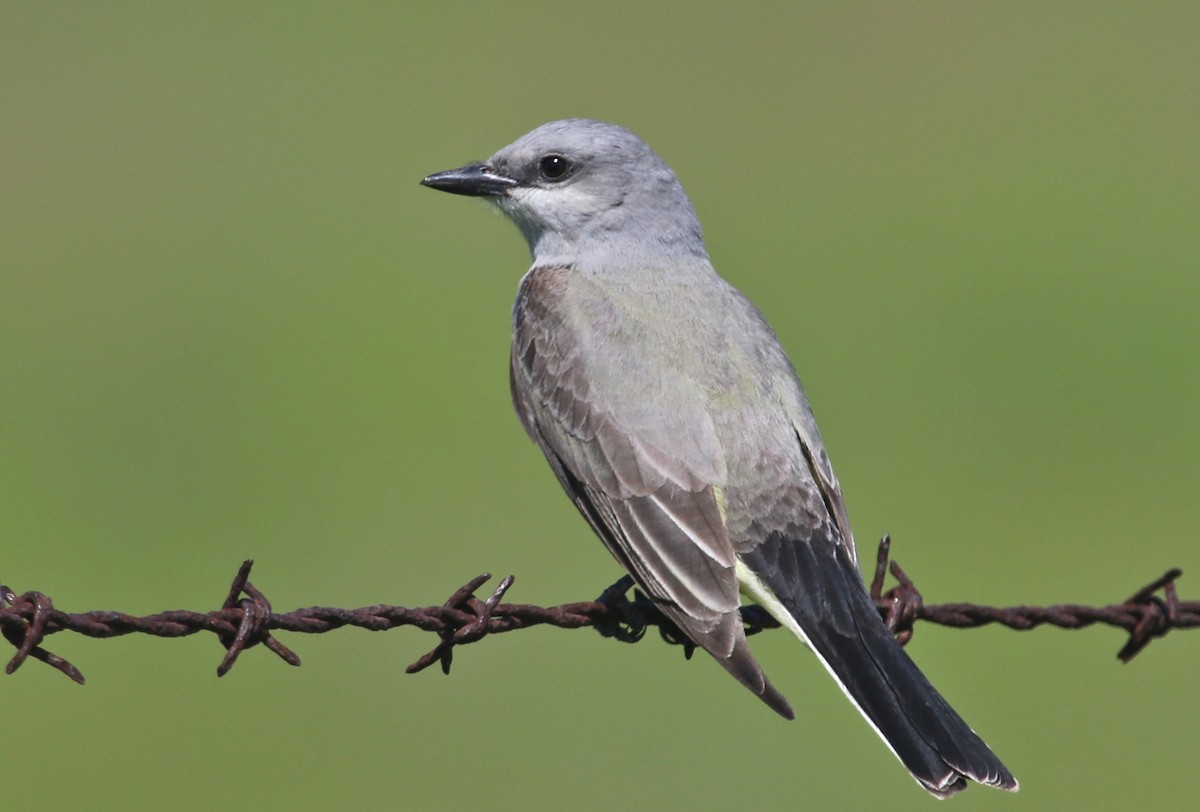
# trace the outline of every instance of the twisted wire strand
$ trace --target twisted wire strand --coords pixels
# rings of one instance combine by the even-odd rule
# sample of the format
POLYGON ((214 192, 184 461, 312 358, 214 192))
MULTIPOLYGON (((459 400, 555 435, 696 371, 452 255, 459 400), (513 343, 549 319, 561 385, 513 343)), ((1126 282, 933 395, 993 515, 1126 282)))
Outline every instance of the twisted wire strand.
MULTIPOLYGON (((482 600, 474 594, 492 577, 487 572, 468 581, 439 605, 417 608, 381 604, 354 609, 315 606, 276 614, 264 594, 248 581, 253 561, 241 565, 220 609, 207 612, 176 610, 141 616, 112 611, 69 613, 56 609, 48 596, 36 591, 19 594, 0 584, 0 632, 17 649, 4 671, 10 675, 31 658, 51 666, 82 685, 83 675, 73 664, 41 646, 47 636, 68 631, 99 639, 137 633, 161 637, 181 637, 204 632, 214 633, 227 651, 217 669, 218 677, 228 672, 245 649, 262 644, 290 665, 299 666, 300 658, 274 636, 273 632, 320 634, 349 626, 375 631, 411 626, 438 635, 439 643, 406 668, 412 674, 437 663, 449 674, 455 648, 495 634, 541 625, 569 628, 594 627, 604 636, 631 643, 640 640, 652 626, 666 642, 683 646, 689 658, 695 646, 664 616, 654 602, 635 589, 628 575, 593 600, 548 607, 501 602, 515 580, 508 575, 482 600)), ((880 541, 870 592, 887 626, 905 644, 919 621, 957 628, 974 628, 994 623, 1022 631, 1045 625, 1074 630, 1098 624, 1125 629, 1130 636, 1117 655, 1125 663, 1168 630, 1200 627, 1200 601, 1179 601, 1176 583, 1182 571, 1173 568, 1120 603, 1101 607, 1076 605, 993 607, 967 603, 926 604, 912 580, 890 557, 890 537, 880 541), (886 591, 882 588, 889 572, 898 583, 886 591)), ((758 606, 746 606, 742 611, 748 634, 778 627, 778 623, 758 606)))

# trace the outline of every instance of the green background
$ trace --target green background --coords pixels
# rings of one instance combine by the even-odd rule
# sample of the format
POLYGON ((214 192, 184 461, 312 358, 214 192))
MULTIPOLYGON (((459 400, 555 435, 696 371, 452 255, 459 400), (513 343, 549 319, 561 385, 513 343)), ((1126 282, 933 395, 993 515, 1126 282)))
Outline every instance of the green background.
MULTIPOLYGON (((593 598, 619 571, 570 506, 510 411, 506 368, 510 302, 529 257, 517 231, 483 205, 418 187, 423 175, 482 157, 546 120, 578 114, 621 122, 643 136, 676 168, 699 213, 716 266, 765 310, 801 372, 844 487, 865 558, 884 531, 929 601, 1116 603, 1170 566, 1184 567, 1183 597, 1200 594, 1195 534, 1200 402, 1200 5, 1181 3, 468 4, 145 3, 3 5, 0 23, 0 578, 18 591, 41 589, 66 611, 214 609, 243 557, 279 611, 308 605, 435 604, 480 570, 518 576, 510 600, 546 604, 593 598)), ((537 629, 462 649, 451 676, 402 673, 435 639, 411 630, 285 638, 306 661, 296 670, 255 649, 219 681, 217 641, 54 637, 47 644, 87 674, 82 689, 37 662, 0 681, 5 804, 78 809, 612 809, 933 808, 806 651, 779 633, 759 636, 753 647, 799 716, 784 724, 711 663, 650 640, 627 647, 585 631, 537 629)), ((1118 630, 952 631, 920 626, 910 652, 1023 782, 1016 797, 977 788, 950 802, 958 810, 1114 809, 1195 803, 1198 638, 1177 632, 1122 667, 1118 630)))

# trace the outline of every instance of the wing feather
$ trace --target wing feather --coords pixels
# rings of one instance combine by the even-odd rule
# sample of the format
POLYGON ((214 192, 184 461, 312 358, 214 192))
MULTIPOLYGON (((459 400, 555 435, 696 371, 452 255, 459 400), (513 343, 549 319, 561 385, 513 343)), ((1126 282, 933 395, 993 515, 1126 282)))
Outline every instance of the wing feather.
POLYGON ((612 554, 682 631, 779 713, 791 719, 792 712, 786 701, 771 685, 748 650, 739 612, 740 601, 735 552, 723 520, 718 493, 724 473, 724 461, 714 428, 700 398, 677 397, 675 414, 662 415, 660 401, 638 387, 687 386, 684 380, 662 382, 654 376, 672 376, 673 369, 611 369, 611 357, 589 352, 588 339, 561 300, 571 271, 560 268, 536 268, 523 279, 515 310, 510 380, 515 408, 528 434, 544 452, 564 489, 612 554), (626 374, 625 386, 599 386, 596 380, 617 381, 626 374))

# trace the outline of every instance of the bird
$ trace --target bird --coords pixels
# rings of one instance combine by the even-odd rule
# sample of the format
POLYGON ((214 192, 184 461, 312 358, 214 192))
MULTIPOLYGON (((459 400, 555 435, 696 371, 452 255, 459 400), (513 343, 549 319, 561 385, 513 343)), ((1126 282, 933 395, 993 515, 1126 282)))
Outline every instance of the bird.
POLYGON ((489 159, 429 175, 420 182, 431 189, 486 199, 513 221, 528 243, 533 263, 521 279, 513 309, 510 378, 511 397, 524 430, 540 448, 563 489, 614 558, 679 629, 778 714, 791 720, 795 713, 750 652, 739 610, 743 596, 757 603, 811 649, 861 714, 920 785, 939 799, 966 789, 969 781, 1015 792, 1019 782, 937 691, 886 628, 862 581, 843 494, 796 371, 773 329, 752 302, 714 271, 694 209, 671 167, 636 134, 616 124, 576 117, 543 124, 497 152, 489 159))

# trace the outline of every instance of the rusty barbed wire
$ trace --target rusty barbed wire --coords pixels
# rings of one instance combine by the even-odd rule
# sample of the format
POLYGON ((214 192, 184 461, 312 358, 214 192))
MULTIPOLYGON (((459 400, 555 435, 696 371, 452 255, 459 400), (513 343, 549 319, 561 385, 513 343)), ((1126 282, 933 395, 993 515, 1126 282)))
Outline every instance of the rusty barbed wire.
MULTIPOLYGON (((596 600, 548 607, 500 602, 515 580, 511 575, 503 579, 483 601, 474 595, 492 576, 486 573, 471 579, 439 606, 412 608, 382 604, 354 609, 312 607, 276 614, 264 594, 248 581, 253 561, 246 560, 239 569, 220 609, 208 613, 178 610, 141 617, 110 611, 67 613, 54 608, 51 598, 37 591, 19 594, 0 584, 0 632, 17 650, 4 671, 12 675, 29 657, 45 663, 83 685, 84 677, 73 664, 41 647, 47 635, 68 631, 99 639, 137 633, 163 637, 180 637, 212 631, 227 650, 216 674, 227 674, 245 649, 262 644, 290 665, 299 666, 300 658, 273 636, 272 632, 322 633, 349 626, 378 632, 408 625, 437 635, 441 642, 405 669, 414 674, 436 663, 449 674, 455 648, 494 634, 540 625, 568 628, 593 627, 604 636, 637 643, 650 627, 657 627, 664 641, 682 646, 689 659, 695 646, 661 613, 654 602, 635 589, 628 575, 604 591, 596 600)), ((995 623, 1020 631, 1048 625, 1071 630, 1098 624, 1125 629, 1130 637, 1116 656, 1125 663, 1168 630, 1200 627, 1200 601, 1180 602, 1175 584, 1182 571, 1173 568, 1119 604, 1097 607, 1069 604, 1044 607, 1021 606, 998 608, 966 603, 927 605, 911 579, 890 557, 890 537, 881 539, 870 593, 886 623, 903 645, 911 638, 917 620, 955 628, 972 628, 995 623), (898 583, 884 593, 884 581, 889 571, 898 583)), ((741 612, 750 635, 780 625, 758 606, 746 606, 741 612)))

